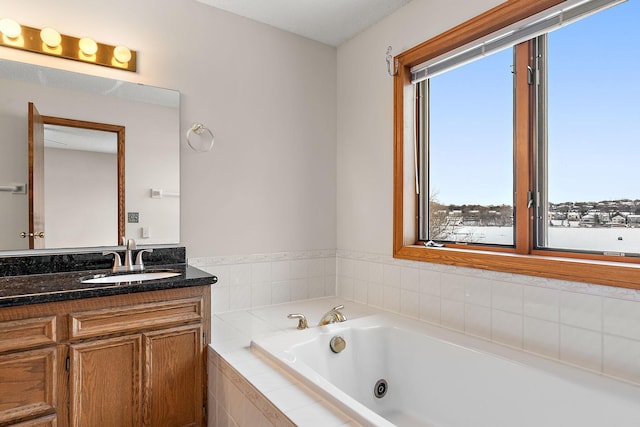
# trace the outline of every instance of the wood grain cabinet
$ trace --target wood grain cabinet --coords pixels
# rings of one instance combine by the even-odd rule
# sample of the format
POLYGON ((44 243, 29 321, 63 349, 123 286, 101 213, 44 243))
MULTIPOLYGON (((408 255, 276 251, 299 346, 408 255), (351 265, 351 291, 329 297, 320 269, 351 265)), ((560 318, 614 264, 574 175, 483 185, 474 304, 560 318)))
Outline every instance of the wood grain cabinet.
POLYGON ((209 286, 186 288, 0 309, 0 426, 70 426, 169 427, 206 425, 206 345, 209 341, 210 307, 209 286))

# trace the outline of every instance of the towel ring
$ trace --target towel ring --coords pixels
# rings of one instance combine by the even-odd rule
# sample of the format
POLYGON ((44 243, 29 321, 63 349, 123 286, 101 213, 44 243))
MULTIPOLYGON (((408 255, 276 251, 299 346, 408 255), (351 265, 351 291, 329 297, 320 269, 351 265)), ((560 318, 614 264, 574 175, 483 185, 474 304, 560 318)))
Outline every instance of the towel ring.
POLYGON ((187 142, 190 148, 197 152, 207 152, 211 150, 214 144, 214 138, 213 134, 210 129, 205 126, 201 123, 193 123, 193 124, 186 134, 187 142), (210 140, 206 146, 202 149, 195 146, 192 140, 194 134, 199 136, 206 133, 210 138, 210 140))

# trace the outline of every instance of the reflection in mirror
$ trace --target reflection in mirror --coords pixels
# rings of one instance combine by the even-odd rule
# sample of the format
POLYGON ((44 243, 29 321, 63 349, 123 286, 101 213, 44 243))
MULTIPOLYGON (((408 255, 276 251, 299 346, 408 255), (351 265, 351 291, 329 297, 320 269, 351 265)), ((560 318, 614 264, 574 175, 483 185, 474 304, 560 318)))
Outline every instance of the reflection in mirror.
MULTIPOLYGON (((171 90, 74 73, 0 59, 0 187, 18 184, 28 187, 28 116, 25 106, 32 101, 45 117, 64 117, 79 121, 116 124, 126 129, 124 212, 126 237, 135 239, 140 245, 173 244, 179 243, 180 176, 179 115, 179 92, 171 90)), ((0 191, 0 251, 21 251, 29 249, 29 239, 20 238, 20 232, 29 231, 29 198, 27 192, 0 191)), ((46 239, 58 237, 46 243, 47 252, 51 252, 51 248, 70 248, 119 245, 116 233, 110 232, 110 242, 87 242, 87 234, 98 233, 95 227, 92 232, 72 228, 68 221, 60 230, 47 226, 46 239)), ((68 212, 80 210, 77 206, 71 207, 74 202, 59 195, 51 201, 68 212)), ((88 195, 80 197, 73 191, 80 206, 86 206, 88 195)))
POLYGON ((42 248, 57 248, 75 246, 91 247, 113 245, 114 240, 125 234, 124 206, 124 127, 99 123, 71 120, 44 116, 44 204, 46 208, 44 212, 44 237, 42 241, 42 248))

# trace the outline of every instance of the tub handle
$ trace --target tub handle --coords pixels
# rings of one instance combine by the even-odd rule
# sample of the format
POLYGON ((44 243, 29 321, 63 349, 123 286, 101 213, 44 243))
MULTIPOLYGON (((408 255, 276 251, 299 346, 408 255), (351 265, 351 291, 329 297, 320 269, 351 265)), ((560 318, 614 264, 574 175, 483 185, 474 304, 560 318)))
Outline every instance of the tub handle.
POLYGON ((290 319, 298 319, 298 322, 297 329, 302 330, 307 328, 308 327, 308 323, 306 317, 302 314, 297 313, 293 313, 286 316, 290 319))

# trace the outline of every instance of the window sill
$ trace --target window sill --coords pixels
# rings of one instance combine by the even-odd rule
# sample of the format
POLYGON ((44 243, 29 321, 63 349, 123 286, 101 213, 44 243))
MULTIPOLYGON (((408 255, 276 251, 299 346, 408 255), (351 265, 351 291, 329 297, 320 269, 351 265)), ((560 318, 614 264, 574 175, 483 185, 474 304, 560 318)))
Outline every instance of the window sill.
POLYGON ((401 247, 394 251, 394 258, 482 269, 501 272, 596 284, 640 290, 640 265, 627 263, 565 258, 535 255, 527 255, 499 252, 492 252, 454 248, 430 248, 414 245, 401 247))

